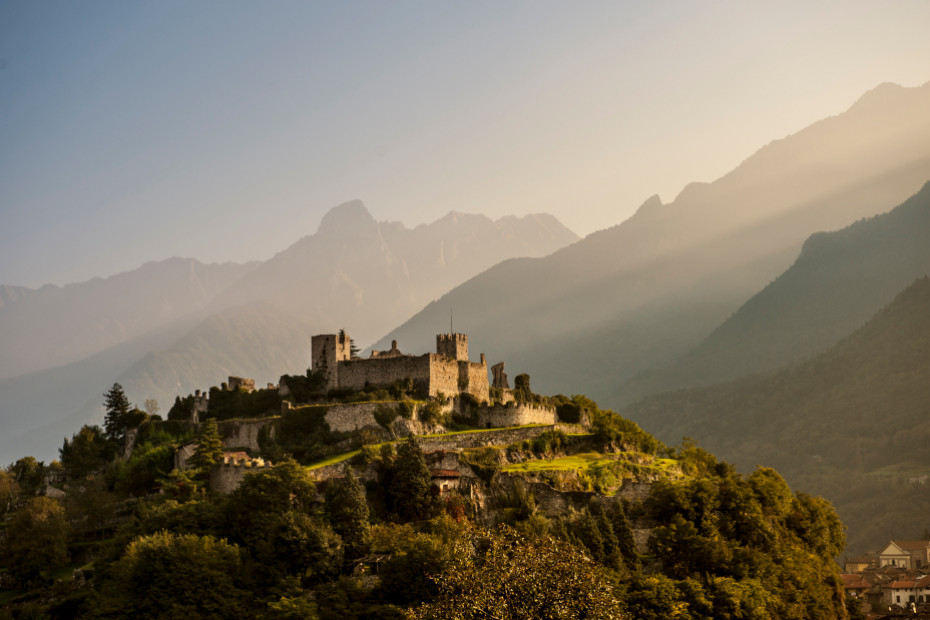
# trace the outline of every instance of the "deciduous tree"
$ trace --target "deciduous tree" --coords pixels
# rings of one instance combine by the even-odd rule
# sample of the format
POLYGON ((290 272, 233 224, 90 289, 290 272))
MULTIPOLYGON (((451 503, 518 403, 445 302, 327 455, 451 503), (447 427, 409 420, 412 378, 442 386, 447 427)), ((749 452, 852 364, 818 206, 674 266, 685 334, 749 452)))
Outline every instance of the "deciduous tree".
POLYGON ((28 500, 23 507, 16 511, 7 529, 3 549, 4 561, 14 582, 21 587, 32 586, 49 580, 49 571, 68 562, 67 546, 70 529, 63 507, 55 500, 45 497, 35 497, 28 500))

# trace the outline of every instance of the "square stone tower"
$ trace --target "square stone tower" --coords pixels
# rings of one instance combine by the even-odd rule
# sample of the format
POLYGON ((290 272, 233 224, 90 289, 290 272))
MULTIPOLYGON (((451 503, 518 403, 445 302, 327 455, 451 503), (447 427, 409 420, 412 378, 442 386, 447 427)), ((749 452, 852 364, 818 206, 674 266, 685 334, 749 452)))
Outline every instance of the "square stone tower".
POLYGON ((330 334, 316 335, 312 337, 311 346, 312 351, 311 362, 313 371, 324 371, 326 375, 326 389, 338 389, 338 362, 349 360, 351 356, 350 351, 351 338, 345 333, 341 334, 330 334))
POLYGON ((436 335, 437 345, 436 349, 437 354, 447 356, 459 361, 468 361, 468 339, 467 334, 452 333, 436 335))

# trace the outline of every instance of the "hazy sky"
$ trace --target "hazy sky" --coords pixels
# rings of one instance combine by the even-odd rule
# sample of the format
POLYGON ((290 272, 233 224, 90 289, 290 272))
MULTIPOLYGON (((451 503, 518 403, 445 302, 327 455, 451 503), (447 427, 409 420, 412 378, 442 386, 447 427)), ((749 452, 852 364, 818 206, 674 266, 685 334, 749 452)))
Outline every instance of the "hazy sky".
POLYGON ((434 220, 452 210, 500 215, 550 211, 580 235, 619 223, 655 192, 667 203, 690 181, 712 181, 766 143, 847 108, 864 92, 887 80, 911 87, 930 81, 930 2, 899 0, 816 2, 577 2, 551 1, 389 2, 81 1, 0 1, 0 283, 33 286, 105 276, 174 255, 214 261, 264 259, 315 230, 324 212, 338 203, 359 197, 378 220, 401 220, 409 226, 434 220))

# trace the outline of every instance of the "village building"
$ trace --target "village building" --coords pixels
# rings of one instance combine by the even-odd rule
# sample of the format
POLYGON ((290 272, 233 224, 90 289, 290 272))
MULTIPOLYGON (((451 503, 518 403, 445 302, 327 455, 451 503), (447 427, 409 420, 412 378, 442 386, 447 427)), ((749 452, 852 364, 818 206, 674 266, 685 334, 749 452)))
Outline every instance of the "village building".
POLYGON ((930 567, 930 540, 891 540, 879 554, 879 567, 892 566, 908 569, 924 569, 930 567))

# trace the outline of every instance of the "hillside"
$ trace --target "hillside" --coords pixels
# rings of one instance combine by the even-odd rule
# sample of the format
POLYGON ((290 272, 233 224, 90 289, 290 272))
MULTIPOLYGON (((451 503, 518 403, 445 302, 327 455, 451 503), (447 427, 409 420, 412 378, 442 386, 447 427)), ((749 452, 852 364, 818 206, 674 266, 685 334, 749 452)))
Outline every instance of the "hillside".
POLYGON ((926 486, 908 484, 908 479, 930 471, 930 456, 926 449, 930 433, 924 423, 930 409, 930 278, 922 277, 906 289, 862 327, 823 354, 781 370, 710 387, 690 389, 648 398, 624 409, 623 414, 667 441, 689 436, 746 471, 760 464, 777 468, 793 486, 830 498, 849 529, 851 549, 859 552, 897 532, 902 536, 919 536, 929 524, 930 494, 926 486))
POLYGON ((580 390, 604 399, 612 396, 618 385, 642 371, 667 365, 695 346, 751 297, 790 266, 811 233, 840 228, 898 205, 925 183, 930 165, 930 84, 914 89, 885 84, 866 94, 847 111, 766 146, 714 183, 688 185, 670 205, 653 196, 627 222, 592 235, 544 259, 504 262, 450 292, 374 344, 383 349, 394 338, 427 351, 432 334, 453 308, 457 323, 476 336, 475 346, 495 358, 505 353, 516 368, 534 367, 534 380, 547 391, 580 390))
POLYGON ((501 391, 510 404, 420 395, 411 381, 332 393, 312 390, 278 414, 265 409, 281 400, 279 391, 211 389, 205 418, 198 424, 180 401, 164 421, 121 411, 122 392, 113 386, 108 431, 85 427, 66 444, 49 488, 43 467, 25 458, 0 475, 13 503, 0 505, 7 542, 0 553, 0 611, 86 618, 141 616, 163 605, 171 617, 365 618, 373 619, 476 617, 531 618, 846 618, 835 556, 844 544, 842 525, 826 501, 792 491, 775 471, 763 468, 746 477, 697 447, 667 448, 637 426, 583 397, 544 397, 525 390, 501 391), (547 412, 548 423, 490 427, 475 422, 491 408, 508 412, 499 422, 518 422, 526 411, 547 412), (132 448, 129 458, 112 458, 123 441, 132 448), (131 417, 135 428, 120 426, 131 417))
POLYGON ((814 235, 806 241, 797 260, 790 268, 748 301, 692 351, 670 367, 638 376, 618 389, 611 402, 624 405, 646 396, 685 387, 718 383, 744 375, 773 369, 825 350, 860 326, 913 280, 930 273, 930 183, 926 183, 918 193, 890 212, 857 222, 839 231, 814 235))

